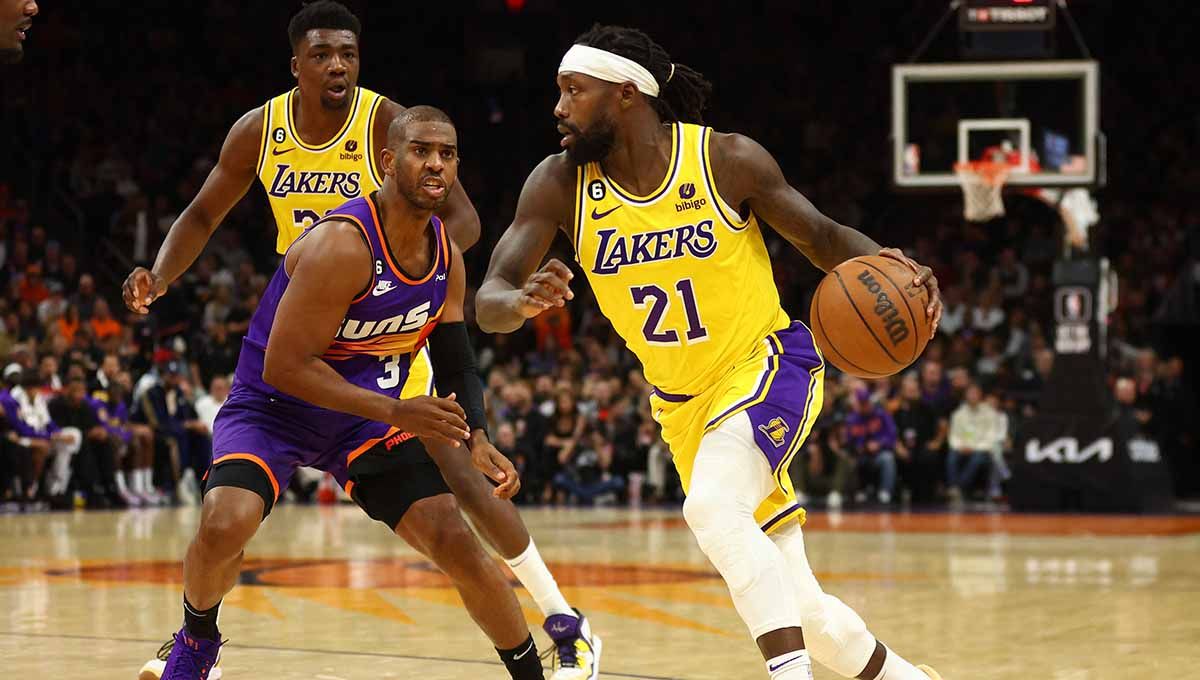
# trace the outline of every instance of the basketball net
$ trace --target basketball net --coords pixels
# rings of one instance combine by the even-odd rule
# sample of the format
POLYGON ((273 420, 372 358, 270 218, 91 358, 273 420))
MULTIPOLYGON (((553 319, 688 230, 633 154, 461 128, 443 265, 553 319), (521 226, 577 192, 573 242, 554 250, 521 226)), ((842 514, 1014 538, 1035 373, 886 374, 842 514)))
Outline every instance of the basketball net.
POLYGON ((1005 214, 1005 209, 1002 197, 1002 189, 1009 176, 1011 166, 1006 162, 977 161, 955 163, 954 168, 964 195, 964 217, 971 222, 985 222, 1005 214))

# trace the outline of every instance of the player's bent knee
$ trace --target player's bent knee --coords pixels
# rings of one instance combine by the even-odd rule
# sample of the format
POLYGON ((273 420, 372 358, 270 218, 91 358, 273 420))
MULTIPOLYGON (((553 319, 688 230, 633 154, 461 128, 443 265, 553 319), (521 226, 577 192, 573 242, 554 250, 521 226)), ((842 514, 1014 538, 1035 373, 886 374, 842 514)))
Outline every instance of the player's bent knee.
POLYGON ((419 500, 410 507, 401 522, 403 529, 418 542, 422 551, 431 559, 438 563, 457 563, 464 557, 481 552, 474 534, 462 518, 455 498, 449 494, 440 494, 419 500))
POLYGON ((222 502, 210 495, 206 500, 196 540, 204 549, 224 555, 234 555, 239 553, 254 535, 260 523, 262 515, 262 502, 255 493, 233 488, 249 498, 239 498, 231 502, 222 502))

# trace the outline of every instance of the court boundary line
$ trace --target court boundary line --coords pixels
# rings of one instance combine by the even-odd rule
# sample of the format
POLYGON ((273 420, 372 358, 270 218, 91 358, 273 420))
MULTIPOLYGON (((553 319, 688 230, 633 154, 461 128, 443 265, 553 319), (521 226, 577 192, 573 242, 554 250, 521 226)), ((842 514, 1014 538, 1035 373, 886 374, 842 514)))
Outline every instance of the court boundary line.
MULTIPOLYGON (((327 649, 309 649, 266 645, 228 644, 223 647, 263 651, 309 653, 358 656, 477 665, 504 668, 502 663, 482 660, 386 653, 382 652, 333 650, 327 649)), ((162 640, 155 639, 44 633, 0 631, 0 636, 24 638, 62 639, 159 644, 162 640)), ((606 676, 626 678, 634 680, 684 680, 680 678, 606 671, 602 672, 606 676)))

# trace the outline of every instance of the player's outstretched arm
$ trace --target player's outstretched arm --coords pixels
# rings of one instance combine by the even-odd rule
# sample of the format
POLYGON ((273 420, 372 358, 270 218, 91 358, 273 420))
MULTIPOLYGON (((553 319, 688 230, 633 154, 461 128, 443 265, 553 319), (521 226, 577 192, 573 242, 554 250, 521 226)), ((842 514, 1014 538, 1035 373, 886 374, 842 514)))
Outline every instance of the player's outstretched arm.
POLYGON ((554 258, 535 273, 561 225, 570 223, 573 214, 572 201, 574 170, 562 154, 546 159, 533 171, 523 187, 513 222, 503 235, 494 249, 485 279, 476 295, 476 320, 482 330, 491 333, 509 333, 520 327, 525 321, 554 306, 562 306, 573 297, 569 284, 572 274, 566 265, 554 258))
MULTIPOLYGON (((447 201, 436 213, 446 226, 453 241, 464 252, 477 243, 481 232, 481 221, 460 180, 452 187, 447 201)), ((405 107, 389 99, 384 99, 379 108, 373 124, 373 136, 376 148, 372 150, 377 168, 382 168, 381 157, 382 150, 386 145, 388 128, 397 115, 404 111, 405 107)))
POLYGON ((774 228, 819 268, 827 272, 848 259, 864 255, 881 255, 901 261, 913 269, 915 285, 928 287, 929 296, 928 313, 935 329, 942 307, 936 278, 929 267, 919 265, 896 248, 883 248, 872 239, 854 228, 840 224, 823 214, 805 197, 788 183, 774 157, 754 140, 739 134, 714 134, 712 153, 714 169, 721 194, 735 206, 745 205, 774 228))
POLYGON ((172 225, 151 269, 136 267, 126 279, 123 289, 125 303, 133 311, 146 314, 150 303, 166 292, 167 286, 187 270, 203 250, 211 235, 231 208, 245 195, 256 175, 263 123, 263 111, 261 107, 244 114, 232 127, 223 145, 219 159, 197 195, 172 225))
POLYGON ((466 273, 461 251, 456 244, 452 244, 452 256, 445 307, 436 327, 429 336, 429 350, 437 391, 442 394, 455 394, 465 413, 466 422, 471 434, 468 442, 473 466, 498 484, 492 494, 505 499, 511 498, 520 488, 519 476, 511 462, 495 448, 488 437, 482 383, 478 374, 477 364, 464 319, 464 304, 466 285, 466 273))
POLYGON ((352 302, 370 284, 371 257, 355 225, 331 220, 317 228, 292 248, 284 261, 290 280, 278 306, 265 353, 263 380, 274 388, 317 406, 391 424, 419 436, 440 439, 456 446, 468 436, 463 411, 454 400, 429 397, 401 400, 350 383, 321 358, 330 345, 352 302))

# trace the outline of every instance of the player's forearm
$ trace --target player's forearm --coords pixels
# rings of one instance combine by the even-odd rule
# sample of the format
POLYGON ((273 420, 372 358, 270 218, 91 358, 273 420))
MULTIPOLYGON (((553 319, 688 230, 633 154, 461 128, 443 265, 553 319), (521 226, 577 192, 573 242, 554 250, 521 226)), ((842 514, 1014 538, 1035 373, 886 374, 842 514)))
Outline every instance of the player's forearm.
POLYGON ((856 229, 829 220, 821 231, 822 238, 811 251, 805 253, 814 264, 824 271, 828 272, 847 260, 864 255, 877 255, 882 247, 872 239, 856 229))
POLYGON ((488 333, 510 333, 520 328, 526 319, 518 310, 521 291, 500 277, 493 277, 484 282, 476 294, 476 321, 480 329, 488 333))
POLYGON ((264 363, 263 380, 275 389, 319 407, 350 414, 373 421, 387 422, 391 420, 396 400, 384 395, 352 384, 321 359, 314 357, 299 360, 281 359, 274 361, 269 355, 264 363))
POLYGON ((172 283, 193 264, 205 247, 217 224, 209 222, 189 207, 179 217, 172 226, 157 254, 152 270, 154 274, 160 277, 168 284, 172 283))

